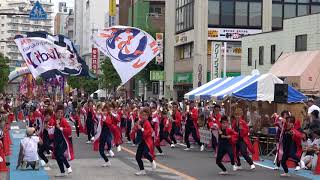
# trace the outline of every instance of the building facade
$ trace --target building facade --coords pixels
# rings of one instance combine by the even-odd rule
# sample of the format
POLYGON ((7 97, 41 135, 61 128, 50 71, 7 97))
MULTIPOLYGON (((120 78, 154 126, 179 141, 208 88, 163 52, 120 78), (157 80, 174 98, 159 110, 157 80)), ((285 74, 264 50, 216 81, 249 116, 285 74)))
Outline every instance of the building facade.
MULTIPOLYGON (((0 15, 0 52, 10 59, 9 63, 10 71, 14 70, 17 67, 21 67, 25 62, 22 57, 14 41, 14 37, 19 34, 23 34, 27 32, 36 31, 46 31, 52 34, 53 30, 53 15, 52 17, 53 9, 53 4, 48 0, 39 1, 48 15, 48 20, 35 21, 29 20, 29 16, 23 15, 7 16, 9 15, 0 15)), ((35 1, 17 0, 0 0, 0 13, 10 13, 29 14, 32 8, 35 1)), ((18 92, 19 82, 19 78, 9 84, 6 88, 6 92, 13 93, 18 92)))
POLYGON ((259 34, 253 35, 243 38, 242 43, 242 49, 241 74, 246 75, 251 74, 252 70, 257 69, 262 73, 267 73, 273 65, 282 54, 301 51, 305 51, 320 50, 320 37, 319 33, 320 31, 319 26, 320 24, 319 3, 313 3, 311 4, 303 4, 303 9, 307 11, 302 11, 299 3, 293 11, 299 12, 295 15, 299 17, 286 16, 290 18, 288 18, 283 21, 282 24, 283 29, 270 32, 266 32, 259 34))
POLYGON ((79 52, 86 62, 90 69, 92 67, 91 58, 91 53, 93 45, 91 41, 91 35, 95 32, 106 27, 106 22, 110 18, 105 16, 108 12, 109 2, 107 1, 85 0, 80 1, 76 0, 74 7, 75 20, 74 25, 74 42, 79 48, 79 52))
MULTIPOLYGON (((4 15, 0 15, 0 41, 1 39, 0 46, 0 52, 6 56, 11 60, 9 64, 12 68, 16 67, 20 67, 24 62, 24 61, 18 49, 13 40, 14 37, 18 34, 22 34, 27 32, 36 31, 46 31, 52 34, 53 30, 53 19, 52 15, 53 11, 53 4, 49 1, 40 1, 42 6, 48 15, 48 20, 35 21, 29 20, 29 16, 21 15, 10 16, 4 15)), ((22 13, 29 14, 33 6, 33 2, 17 0, 15 1, 4 0, 0 0, 1 7, 0 8, 0 12, 5 13, 22 13)))
POLYGON ((244 49, 242 44, 245 36, 282 29, 284 25, 283 20, 289 18, 319 12, 319 1, 315 0, 187 0, 183 1, 179 0, 166 0, 166 13, 165 62, 166 81, 165 84, 165 96, 181 99, 185 93, 205 83, 211 79, 211 69, 219 69, 217 76, 221 76, 220 71, 226 71, 227 76, 236 76, 241 74, 244 56, 242 56, 244 49), (224 49, 220 49, 219 65, 211 63, 211 59, 212 43, 220 43, 227 42, 226 55, 226 70, 223 69, 223 56, 224 49))
POLYGON ((65 32, 65 26, 67 18, 69 15, 73 14, 73 10, 72 8, 68 8, 65 2, 60 2, 58 7, 58 11, 56 15, 55 14, 54 23, 54 34, 60 34, 67 35, 67 32, 65 32))

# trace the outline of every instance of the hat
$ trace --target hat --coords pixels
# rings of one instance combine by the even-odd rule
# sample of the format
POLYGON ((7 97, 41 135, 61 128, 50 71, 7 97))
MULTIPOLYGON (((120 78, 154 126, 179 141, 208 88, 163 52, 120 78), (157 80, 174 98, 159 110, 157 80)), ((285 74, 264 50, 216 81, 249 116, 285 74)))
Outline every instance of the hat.
POLYGON ((28 136, 32 136, 34 134, 35 130, 35 128, 31 127, 29 128, 27 128, 26 131, 26 135, 28 136))

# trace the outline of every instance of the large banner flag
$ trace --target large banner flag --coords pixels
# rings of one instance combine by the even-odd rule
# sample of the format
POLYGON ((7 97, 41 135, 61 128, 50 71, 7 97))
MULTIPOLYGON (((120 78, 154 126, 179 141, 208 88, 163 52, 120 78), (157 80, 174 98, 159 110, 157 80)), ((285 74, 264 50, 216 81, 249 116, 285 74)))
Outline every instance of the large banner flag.
POLYGON ((105 29, 93 34, 92 39, 93 43, 107 56, 111 59, 112 64, 118 73, 122 81, 122 85, 124 84, 140 71, 160 52, 157 43, 152 36, 144 31, 137 28, 132 27, 120 26, 115 26, 105 29))
POLYGON ((65 76, 89 76, 89 69, 85 62, 81 58, 78 54, 71 40, 66 37, 62 35, 51 35, 46 32, 30 32, 25 35, 17 35, 15 38, 15 42, 27 65, 30 71, 34 78, 41 76, 45 79, 54 78, 58 75, 65 76))

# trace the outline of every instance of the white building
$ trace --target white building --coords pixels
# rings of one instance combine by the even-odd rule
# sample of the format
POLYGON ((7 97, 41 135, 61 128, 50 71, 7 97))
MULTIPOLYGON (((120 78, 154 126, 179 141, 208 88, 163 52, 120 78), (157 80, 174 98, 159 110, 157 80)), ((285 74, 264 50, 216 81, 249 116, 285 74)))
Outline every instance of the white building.
MULTIPOLYGON (((310 15, 287 19, 283 23, 283 30, 269 32, 253 35, 243 38, 242 43, 242 49, 243 49, 241 65, 241 74, 246 75, 250 74, 253 69, 258 69, 262 73, 267 73, 273 65, 282 54, 301 51, 307 51, 320 50, 320 14, 314 14, 310 15)), ((288 63, 288 69, 290 66, 288 63)))
POLYGON ((85 60, 90 69, 92 67, 91 58, 91 49, 93 45, 90 38, 93 33, 98 30, 107 27, 109 20, 108 12, 109 10, 109 1, 105 0, 104 1, 90 0, 75 0, 74 11, 75 16, 74 25, 74 41, 76 45, 80 46, 80 54, 85 60))
POLYGON ((68 8, 65 2, 60 2, 59 5, 58 11, 56 15, 55 14, 54 25, 54 34, 60 34, 67 35, 67 33, 65 29, 65 25, 68 17, 69 15, 73 14, 73 10, 72 8, 68 8))
MULTIPOLYGON (((48 15, 48 20, 35 21, 29 20, 29 15, 13 15, 9 16, 5 15, 0 15, 0 52, 6 56, 10 59, 10 66, 12 67, 21 66, 24 62, 13 40, 14 37, 18 34, 22 34, 26 32, 37 31, 41 30, 42 31, 46 31, 52 33, 53 29, 52 30, 53 24, 53 18, 51 14, 53 13, 53 4, 48 0, 44 1, 40 1, 42 6, 48 15)), ((0 13, 20 13, 29 14, 33 6, 34 1, 20 0, 0 0, 0 13)))

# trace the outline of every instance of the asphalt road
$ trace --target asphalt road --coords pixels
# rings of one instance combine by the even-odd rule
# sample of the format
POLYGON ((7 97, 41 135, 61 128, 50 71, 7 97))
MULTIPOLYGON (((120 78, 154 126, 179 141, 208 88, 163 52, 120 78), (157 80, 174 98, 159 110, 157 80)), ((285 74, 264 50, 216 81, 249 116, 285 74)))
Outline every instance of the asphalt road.
MULTIPOLYGON (((186 147, 179 145, 173 149, 168 146, 162 147, 165 154, 166 155, 157 157, 156 161, 159 166, 155 172, 148 171, 151 169, 149 162, 145 161, 145 164, 148 175, 142 178, 134 176, 134 174, 138 169, 134 154, 137 148, 127 144, 122 145, 122 151, 118 153, 114 147, 113 150, 115 153, 115 157, 110 159, 112 166, 108 168, 99 167, 103 162, 98 152, 94 152, 91 144, 85 144, 87 137, 83 134, 79 139, 73 138, 75 155, 76 159, 71 162, 74 173, 67 178, 74 179, 104 179, 108 176, 108 179, 160 179, 177 179, 200 180, 221 180, 234 180, 235 178, 238 180, 245 180, 252 179, 267 180, 271 179, 275 180, 285 179, 280 177, 281 171, 277 171, 257 166, 255 171, 249 170, 249 165, 245 162, 242 163, 244 170, 233 172, 229 163, 225 164, 228 170, 232 174, 225 176, 217 175, 221 171, 215 163, 215 159, 212 152, 206 151, 201 153, 196 145, 192 150, 187 152, 183 150, 186 147)), ((59 171, 54 160, 52 163, 52 169, 48 173, 51 178, 59 171)), ((305 178, 293 175, 289 178, 295 180, 305 179, 305 178)))
MULTIPOLYGON (((210 180, 235 180, 271 180, 289 179, 287 178, 281 178, 280 175, 281 171, 277 171, 257 166, 255 171, 249 170, 249 167, 246 162, 242 163, 244 170, 233 172, 229 163, 225 164, 228 170, 232 174, 225 176, 217 175, 221 171, 215 163, 215 159, 212 152, 207 151, 203 152, 199 152, 199 147, 196 146, 187 152, 183 150, 186 147, 180 145, 172 149, 168 146, 161 146, 165 154, 166 155, 157 157, 156 161, 158 165, 157 170, 152 172, 150 163, 145 160, 145 168, 148 176, 140 177, 135 176, 134 173, 138 171, 138 166, 135 160, 135 156, 136 147, 132 147, 132 145, 126 144, 122 145, 122 151, 118 153, 114 147, 113 151, 115 152, 115 157, 110 159, 112 166, 107 168, 101 167, 103 161, 100 157, 99 153, 93 151, 92 144, 86 144, 87 137, 82 134, 79 139, 75 137, 75 132, 73 129, 73 141, 75 156, 75 160, 70 162, 73 170, 73 174, 60 179, 95 180, 103 180, 107 179, 114 180, 134 180, 138 179, 153 180, 210 180)), ((59 169, 55 160, 50 160, 49 165, 51 166, 45 169, 50 179, 57 179, 53 176, 58 173, 59 169)), ((293 175, 289 178, 295 180, 306 179, 302 177, 293 175)), ((25 126, 19 123, 20 129, 23 129, 25 126)))

